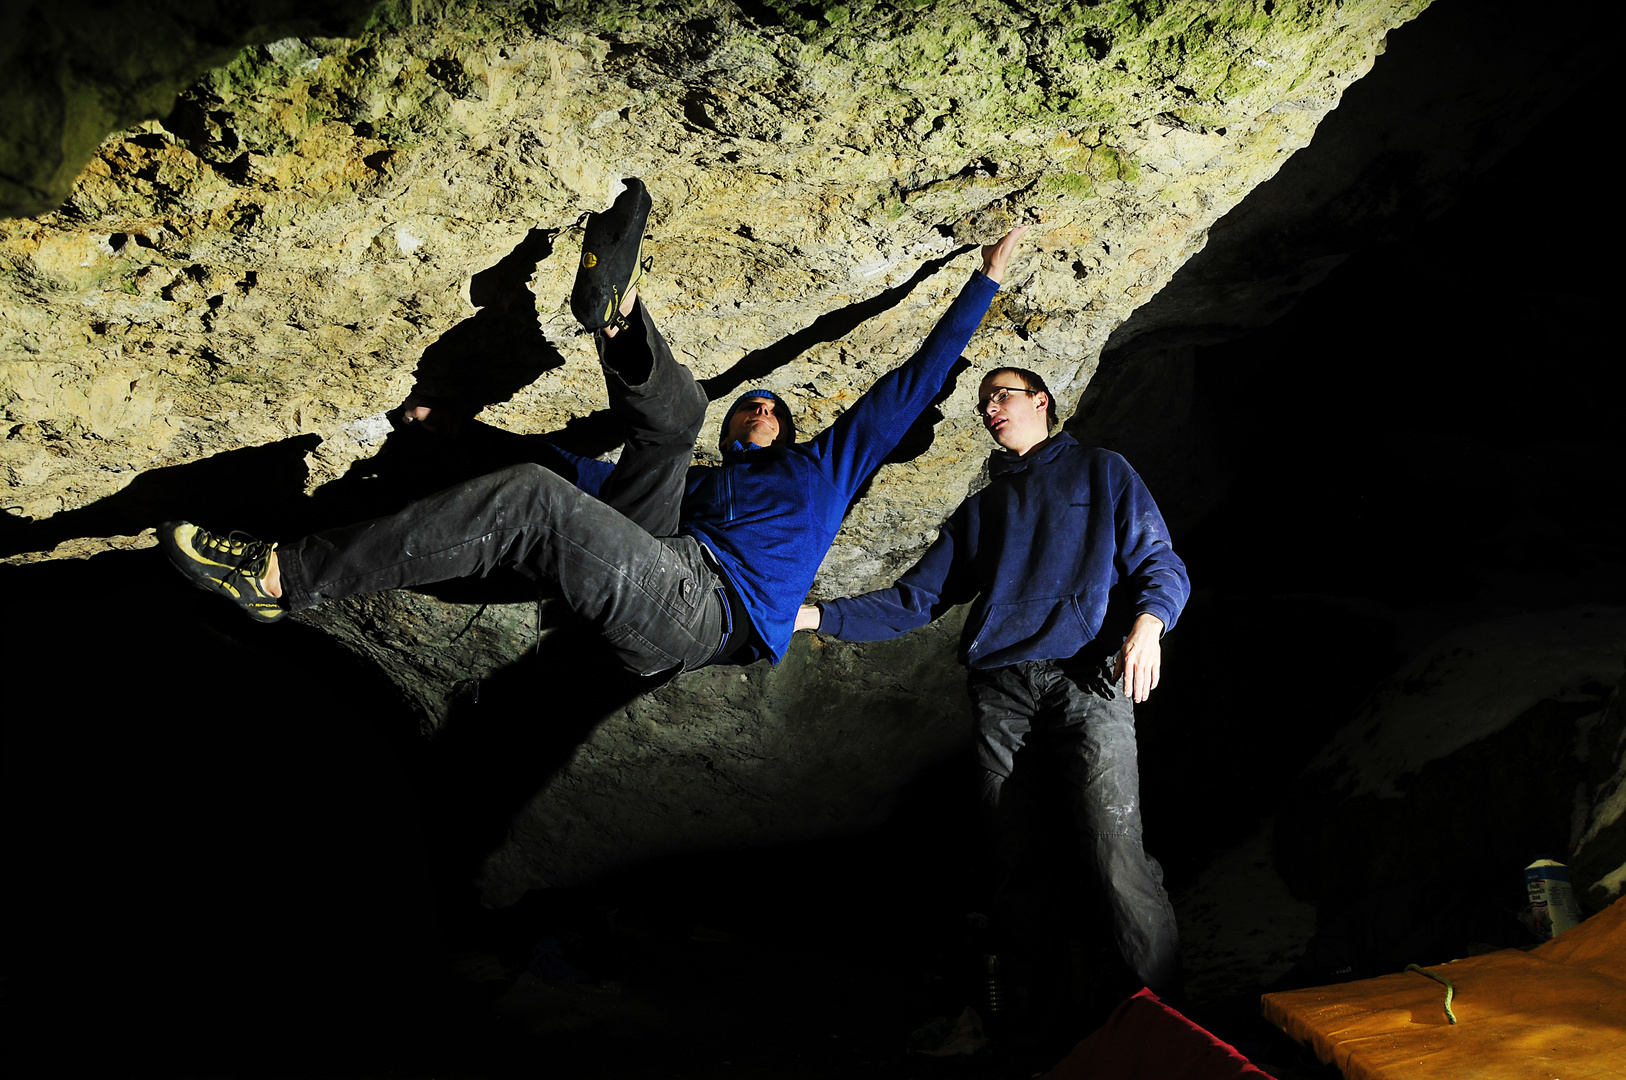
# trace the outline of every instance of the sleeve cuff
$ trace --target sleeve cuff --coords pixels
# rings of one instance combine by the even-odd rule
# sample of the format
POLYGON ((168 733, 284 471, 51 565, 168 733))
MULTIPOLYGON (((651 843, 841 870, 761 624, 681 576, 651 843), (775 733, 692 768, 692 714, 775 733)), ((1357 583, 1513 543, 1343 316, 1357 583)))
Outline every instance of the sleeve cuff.
POLYGON ((1173 628, 1177 616, 1165 607, 1160 605, 1143 607, 1135 613, 1137 618, 1141 614, 1149 614, 1160 620, 1163 625, 1161 634, 1165 634, 1173 628))
POLYGON ((817 632, 839 637, 843 622, 839 608, 832 602, 825 602, 817 605, 821 611, 821 621, 817 632))

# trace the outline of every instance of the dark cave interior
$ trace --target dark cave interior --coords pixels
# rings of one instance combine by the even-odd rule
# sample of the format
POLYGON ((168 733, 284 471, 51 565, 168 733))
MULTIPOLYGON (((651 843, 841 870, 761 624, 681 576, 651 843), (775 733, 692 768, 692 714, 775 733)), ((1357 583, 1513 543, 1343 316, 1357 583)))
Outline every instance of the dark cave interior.
MULTIPOLYGON (((492 812, 482 769, 514 749, 512 729, 470 715, 472 735, 427 742, 384 680, 309 627, 257 628, 153 570, 149 551, 4 570, 12 671, 50 677, 11 697, 7 738, 11 879, 24 904, 13 920, 7 1011, 28 1041, 171 1075, 1004 1076, 1033 1063, 1019 1054, 940 1061, 902 1055, 907 1034, 928 1016, 958 1010, 970 981, 965 913, 980 901, 968 854, 976 827, 969 771, 955 764, 924 775, 878 833, 647 864, 585 889, 535 893, 510 910, 482 911, 467 884, 492 812), (538 1032, 493 1015, 491 986, 447 974, 479 954, 519 970, 547 937, 578 967, 636 993, 646 1013, 598 1007, 587 989, 558 991, 559 1026, 538 1032)), ((1394 242, 1356 252, 1272 325, 1189 352, 1195 421, 1231 476, 1224 498, 1175 537, 1199 590, 1167 648, 1167 679, 1140 719, 1148 844, 1177 890, 1215 855, 1280 810, 1294 776, 1384 677, 1451 624, 1534 608, 1626 603, 1621 366, 1605 339, 1617 225, 1604 210, 1548 187, 1522 147, 1481 178, 1454 208, 1394 242)), ((570 706, 570 680, 536 670, 485 706, 522 710, 540 726, 570 706)), ((1598 90, 1587 88, 1528 137, 1525 148, 1584 144, 1598 90)), ((1566 841, 1539 833, 1499 838, 1506 906, 1518 904, 1522 860, 1566 841)), ((1222 1010, 1215 1029, 1246 1047, 1256 1031, 1222 1010)))

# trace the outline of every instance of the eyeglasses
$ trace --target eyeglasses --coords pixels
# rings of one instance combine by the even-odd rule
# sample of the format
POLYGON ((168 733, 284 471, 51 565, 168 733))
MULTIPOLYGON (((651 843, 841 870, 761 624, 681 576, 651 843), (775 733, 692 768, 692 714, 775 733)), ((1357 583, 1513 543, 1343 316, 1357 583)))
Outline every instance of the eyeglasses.
POLYGON ((986 398, 980 398, 976 410, 976 415, 981 416, 985 414, 989 405, 1003 405, 1013 393, 1020 393, 1033 394, 1041 392, 1030 388, 1012 387, 997 387, 994 392, 986 398))

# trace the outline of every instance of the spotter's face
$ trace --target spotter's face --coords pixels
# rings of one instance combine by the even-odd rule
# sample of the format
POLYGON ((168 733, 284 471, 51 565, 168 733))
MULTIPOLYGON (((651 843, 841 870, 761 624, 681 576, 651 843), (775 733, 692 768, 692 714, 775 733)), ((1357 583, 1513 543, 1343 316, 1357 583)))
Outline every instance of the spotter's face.
POLYGON ((979 389, 978 412, 986 429, 1000 446, 1021 456, 1049 438, 1048 410, 1049 396, 1041 391, 1036 392, 1025 386, 1021 378, 1010 372, 994 372, 984 379, 979 389))

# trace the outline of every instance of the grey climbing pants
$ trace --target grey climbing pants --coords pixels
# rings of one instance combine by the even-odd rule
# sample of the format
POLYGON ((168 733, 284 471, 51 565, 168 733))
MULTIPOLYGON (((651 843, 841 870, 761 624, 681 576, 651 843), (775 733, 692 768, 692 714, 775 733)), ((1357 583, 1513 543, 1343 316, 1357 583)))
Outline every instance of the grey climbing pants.
POLYGON ((293 611, 347 596, 487 574, 498 567, 513 566, 537 578, 555 582, 566 603, 602 635, 629 670, 646 675, 710 663, 723 643, 727 614, 717 570, 696 538, 678 535, 679 513, 695 444, 708 401, 688 370, 676 362, 640 301, 630 327, 612 339, 596 336, 612 409, 627 431, 622 455, 596 498, 540 465, 516 465, 461 483, 384 517, 304 538, 278 547, 285 601, 293 611))
POLYGON ((1163 885, 1161 866, 1144 852, 1133 704, 1120 683, 1114 686, 1109 660, 1027 661, 996 669, 970 672, 969 691, 975 716, 975 745, 981 770, 984 813, 993 838, 996 864, 1019 858, 1031 814, 1049 799, 1031 789, 1036 778, 1060 779, 1082 856, 1101 885, 1121 959, 1142 983, 1162 993, 1178 992, 1181 977, 1179 939, 1174 913, 1163 885))

